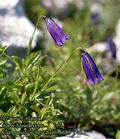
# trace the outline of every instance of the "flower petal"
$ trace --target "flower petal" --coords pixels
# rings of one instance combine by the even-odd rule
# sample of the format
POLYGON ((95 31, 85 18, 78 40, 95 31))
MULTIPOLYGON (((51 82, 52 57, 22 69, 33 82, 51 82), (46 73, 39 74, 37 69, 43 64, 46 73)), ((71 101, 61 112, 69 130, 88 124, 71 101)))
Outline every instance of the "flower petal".
POLYGON ((44 17, 47 28, 49 32, 54 40, 56 44, 56 45, 61 46, 65 44, 63 43, 67 42, 65 41, 71 38, 62 30, 64 29, 62 29, 56 24, 54 20, 50 18, 44 17))
POLYGON ((95 63, 92 58, 88 53, 84 51, 84 53, 82 53, 82 62, 84 70, 86 75, 86 79, 89 84, 94 85, 98 83, 99 81, 104 80, 103 76, 101 75, 95 63))
POLYGON ((108 37, 107 39, 107 43, 109 48, 109 50, 111 53, 112 58, 115 59, 116 59, 117 55, 117 52, 115 43, 113 41, 112 37, 108 37))

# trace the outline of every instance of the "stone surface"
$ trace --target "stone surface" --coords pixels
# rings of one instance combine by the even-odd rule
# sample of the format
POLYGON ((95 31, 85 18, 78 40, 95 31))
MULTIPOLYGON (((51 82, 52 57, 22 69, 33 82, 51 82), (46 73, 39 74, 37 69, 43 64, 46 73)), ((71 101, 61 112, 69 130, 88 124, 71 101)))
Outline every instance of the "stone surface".
MULTIPOLYGON (((40 0, 40 4, 44 7, 50 12, 53 14, 61 14, 61 17, 63 13, 64 15, 68 10, 70 11, 69 7, 71 3, 72 5, 73 3, 73 7, 75 5, 77 8, 81 10, 82 9, 86 6, 86 1, 84 0, 40 0)), ((88 3, 90 6, 91 11, 94 12, 98 12, 98 13, 102 11, 102 6, 104 5, 105 1, 101 0, 95 1, 97 0, 90 0, 92 1, 88 1, 88 3)))
POLYGON ((99 133, 95 131, 87 132, 80 131, 78 128, 77 130, 76 130, 72 132, 68 135, 61 137, 57 137, 54 139, 107 139, 105 136, 100 133, 99 133))
POLYGON ((21 138, 18 134, 16 138, 17 139, 28 139, 28 137, 24 135, 21 136, 21 138))
MULTIPOLYGON (((90 7, 90 9, 92 12, 96 12, 101 13, 102 12, 102 8, 105 2, 106 1, 99 0, 95 1, 97 0, 90 0, 92 1, 87 1, 90 7)), ((86 6, 86 1, 84 0, 74 0, 74 2, 77 8, 81 10, 83 8, 86 6)))
MULTIPOLYGON (((91 137, 91 139, 106 139, 106 137, 102 135, 102 134, 95 131, 91 131, 91 132, 86 133, 89 134, 87 135, 91 137)), ((89 139, 89 138, 88 137, 88 139, 89 139)))
POLYGON ((57 13, 64 13, 66 10, 69 4, 70 0, 40 0, 40 3, 48 10, 52 13, 54 14, 57 13))
MULTIPOLYGON (((0 0, 0 44, 2 44, 4 46, 13 46, 26 48, 28 46, 29 40, 33 33, 35 27, 29 20, 26 16, 24 10, 24 0, 0 0)), ((36 30, 36 32, 33 41, 33 48, 36 44, 36 42, 38 37, 41 34, 39 30, 36 30)))

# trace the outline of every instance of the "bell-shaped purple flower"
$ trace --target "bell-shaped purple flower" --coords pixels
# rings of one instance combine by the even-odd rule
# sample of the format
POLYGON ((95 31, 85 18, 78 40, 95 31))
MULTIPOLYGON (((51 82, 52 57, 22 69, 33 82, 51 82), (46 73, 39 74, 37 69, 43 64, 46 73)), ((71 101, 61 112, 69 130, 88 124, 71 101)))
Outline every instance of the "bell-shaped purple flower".
POLYGON ((100 21, 100 14, 97 12, 93 12, 91 16, 93 24, 96 25, 98 25, 100 21))
POLYGON ((108 37, 107 40, 107 42, 108 48, 111 53, 112 58, 115 59, 116 59, 117 55, 116 56, 117 53, 116 46, 114 42, 113 41, 112 37, 108 37))
POLYGON ((57 46, 61 46, 65 44, 63 43, 67 42, 65 41, 71 38, 63 31, 63 29, 58 26, 53 19, 45 17, 43 17, 44 19, 48 30, 55 42, 57 46))
POLYGON ((103 76, 101 75, 94 61, 90 55, 85 51, 83 50, 82 54, 81 52, 82 60, 83 68, 86 75, 86 79, 87 83, 92 84, 90 85, 95 85, 96 84, 100 81, 104 80, 103 76))

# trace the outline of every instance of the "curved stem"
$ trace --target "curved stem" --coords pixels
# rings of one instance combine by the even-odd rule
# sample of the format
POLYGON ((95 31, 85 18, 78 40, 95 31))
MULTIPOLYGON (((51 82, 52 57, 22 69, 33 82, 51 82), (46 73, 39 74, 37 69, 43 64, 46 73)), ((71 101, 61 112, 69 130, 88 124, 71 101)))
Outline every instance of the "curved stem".
POLYGON ((39 22, 41 19, 41 18, 45 17, 43 15, 39 17, 35 26, 35 28, 31 37, 30 38, 29 43, 28 56, 32 48, 32 43, 35 33, 36 30, 39 24, 39 22))
POLYGON ((44 90, 48 85, 51 80, 55 77, 57 73, 61 71, 64 66, 68 63, 70 59, 76 51, 80 50, 81 54, 84 50, 80 47, 76 48, 75 51, 74 49, 72 53, 64 63, 64 64, 61 65, 49 79, 45 84, 43 87, 44 90))

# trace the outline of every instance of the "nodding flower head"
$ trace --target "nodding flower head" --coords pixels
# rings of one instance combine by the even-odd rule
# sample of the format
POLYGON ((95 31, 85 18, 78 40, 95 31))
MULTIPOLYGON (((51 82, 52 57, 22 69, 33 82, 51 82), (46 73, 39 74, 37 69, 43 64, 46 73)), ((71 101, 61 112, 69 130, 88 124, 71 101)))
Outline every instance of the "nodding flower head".
POLYGON ((84 71, 86 75, 86 80, 88 84, 95 85, 96 84, 100 81, 104 80, 103 76, 102 76, 97 67, 94 61, 90 55, 88 54, 89 53, 83 50, 81 54, 82 59, 82 63, 84 71))
POLYGON ((112 59, 116 59, 117 55, 116 56, 117 53, 116 46, 114 42, 113 41, 112 37, 108 37, 107 40, 107 42, 108 48, 111 53, 112 59))
POLYGON ((66 41, 67 40, 71 38, 63 31, 63 29, 58 26, 53 19, 45 17, 42 18, 44 19, 48 30, 52 37, 55 42, 56 45, 59 46, 63 46, 66 41))
POLYGON ((98 24, 100 20, 100 16, 99 13, 95 12, 94 13, 93 12, 91 16, 93 24, 96 25, 98 24))

